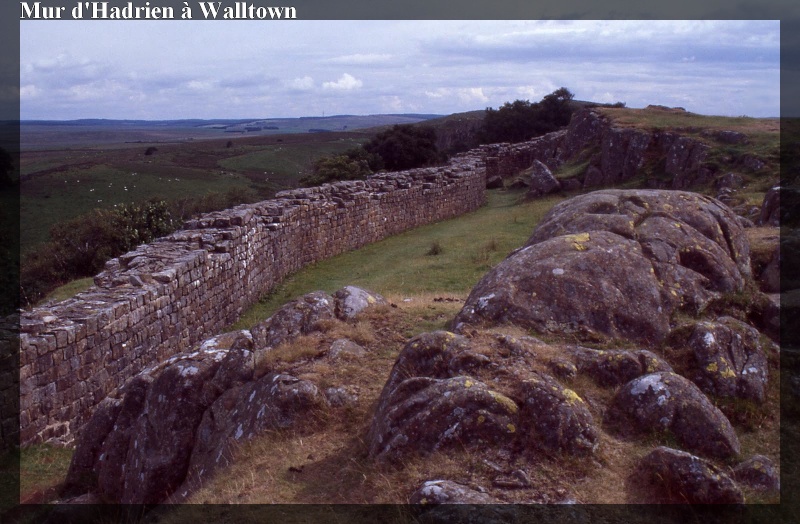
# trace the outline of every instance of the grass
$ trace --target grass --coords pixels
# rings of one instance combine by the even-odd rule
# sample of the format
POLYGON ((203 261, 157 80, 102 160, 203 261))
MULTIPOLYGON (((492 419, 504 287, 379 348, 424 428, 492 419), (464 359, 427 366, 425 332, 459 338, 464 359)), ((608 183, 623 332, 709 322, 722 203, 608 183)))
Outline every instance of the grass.
POLYGON ((279 190, 297 187, 299 178, 309 171, 312 162, 321 156, 338 153, 356 146, 369 136, 361 132, 259 136, 246 138, 227 137, 223 139, 184 142, 184 143, 95 144, 75 150, 63 145, 61 149, 21 151, 20 170, 21 171, 20 209, 23 252, 48 239, 51 226, 98 208, 109 208, 115 205, 145 200, 153 197, 175 200, 187 197, 199 197, 209 193, 224 193, 233 189, 252 189, 267 198, 279 190), (143 154, 150 144, 157 144, 157 151, 152 156, 143 154), (232 147, 226 147, 230 139, 232 147))
POLYGON ((331 293, 347 285, 356 285, 384 295, 390 294, 401 295, 434 293, 466 296, 486 271, 506 257, 510 251, 523 245, 542 216, 563 197, 556 196, 522 203, 523 191, 488 191, 488 204, 478 210, 458 218, 421 227, 307 267, 287 279, 240 318, 230 329, 246 329, 266 318, 288 301, 312 291, 321 290, 331 293), (438 254, 431 256, 434 247, 438 254))

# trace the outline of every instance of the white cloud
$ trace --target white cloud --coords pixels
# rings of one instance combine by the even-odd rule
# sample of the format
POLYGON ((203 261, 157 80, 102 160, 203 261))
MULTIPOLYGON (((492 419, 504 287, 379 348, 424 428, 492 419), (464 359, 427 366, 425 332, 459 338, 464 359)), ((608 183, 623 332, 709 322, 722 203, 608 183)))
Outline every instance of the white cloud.
POLYGON ((300 78, 296 78, 289 83, 289 87, 293 89, 304 91, 313 89, 314 85, 314 81, 312 77, 308 76, 305 76, 300 78))
POLYGON ((19 98, 22 100, 28 100, 35 99, 41 91, 38 87, 32 84, 28 84, 20 87, 19 94, 19 98))
POLYGON ((323 89, 331 89, 335 90, 348 91, 361 88, 363 84, 363 82, 349 74, 345 73, 335 82, 323 82, 323 89))

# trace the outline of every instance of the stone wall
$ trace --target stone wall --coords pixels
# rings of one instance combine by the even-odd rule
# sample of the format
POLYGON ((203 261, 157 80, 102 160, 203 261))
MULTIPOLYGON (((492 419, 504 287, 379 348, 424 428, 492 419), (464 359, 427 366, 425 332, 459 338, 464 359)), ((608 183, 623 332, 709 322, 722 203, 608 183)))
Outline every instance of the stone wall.
POLYGON ((20 319, 20 443, 27 444, 51 440, 70 442, 100 401, 140 371, 220 331, 238 319, 242 312, 288 275, 310 264, 424 224, 451 218, 478 208, 485 200, 486 169, 483 152, 478 150, 455 157, 447 166, 376 175, 365 181, 345 182, 279 193, 275 199, 205 215, 187 223, 183 229, 108 262, 104 271, 95 277, 95 286, 65 302, 23 313, 20 319))

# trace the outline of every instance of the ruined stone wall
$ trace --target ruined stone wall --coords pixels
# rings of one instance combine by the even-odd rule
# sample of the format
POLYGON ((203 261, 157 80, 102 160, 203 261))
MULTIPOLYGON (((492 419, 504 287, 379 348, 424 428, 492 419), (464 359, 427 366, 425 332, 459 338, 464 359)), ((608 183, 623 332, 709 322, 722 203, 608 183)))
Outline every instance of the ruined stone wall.
POLYGON ((220 331, 237 320, 242 312, 288 275, 307 265, 424 224, 450 218, 477 209, 485 200, 486 169, 481 151, 456 156, 447 166, 376 175, 365 181, 346 182, 279 193, 274 199, 206 215, 187 223, 183 229, 108 262, 104 271, 95 278, 95 286, 65 302, 23 313, 20 320, 20 442, 26 444, 50 440, 71 441, 99 402, 140 371, 220 331))

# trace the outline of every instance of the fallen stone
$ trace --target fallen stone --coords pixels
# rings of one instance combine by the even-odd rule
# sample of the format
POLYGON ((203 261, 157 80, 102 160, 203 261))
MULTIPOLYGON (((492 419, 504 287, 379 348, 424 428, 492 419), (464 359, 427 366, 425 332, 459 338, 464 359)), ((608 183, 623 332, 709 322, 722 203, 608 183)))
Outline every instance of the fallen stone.
POLYGON ((301 335, 309 334, 316 329, 318 322, 335 318, 333 297, 321 291, 315 291, 285 305, 269 318, 253 327, 251 331, 256 349, 257 355, 263 350, 276 347, 283 343, 287 343, 301 335))
POLYGON ((378 294, 353 286, 347 286, 335 292, 333 296, 334 302, 334 311, 337 318, 344 321, 353 319, 362 311, 370 306, 387 304, 385 298, 378 294))

